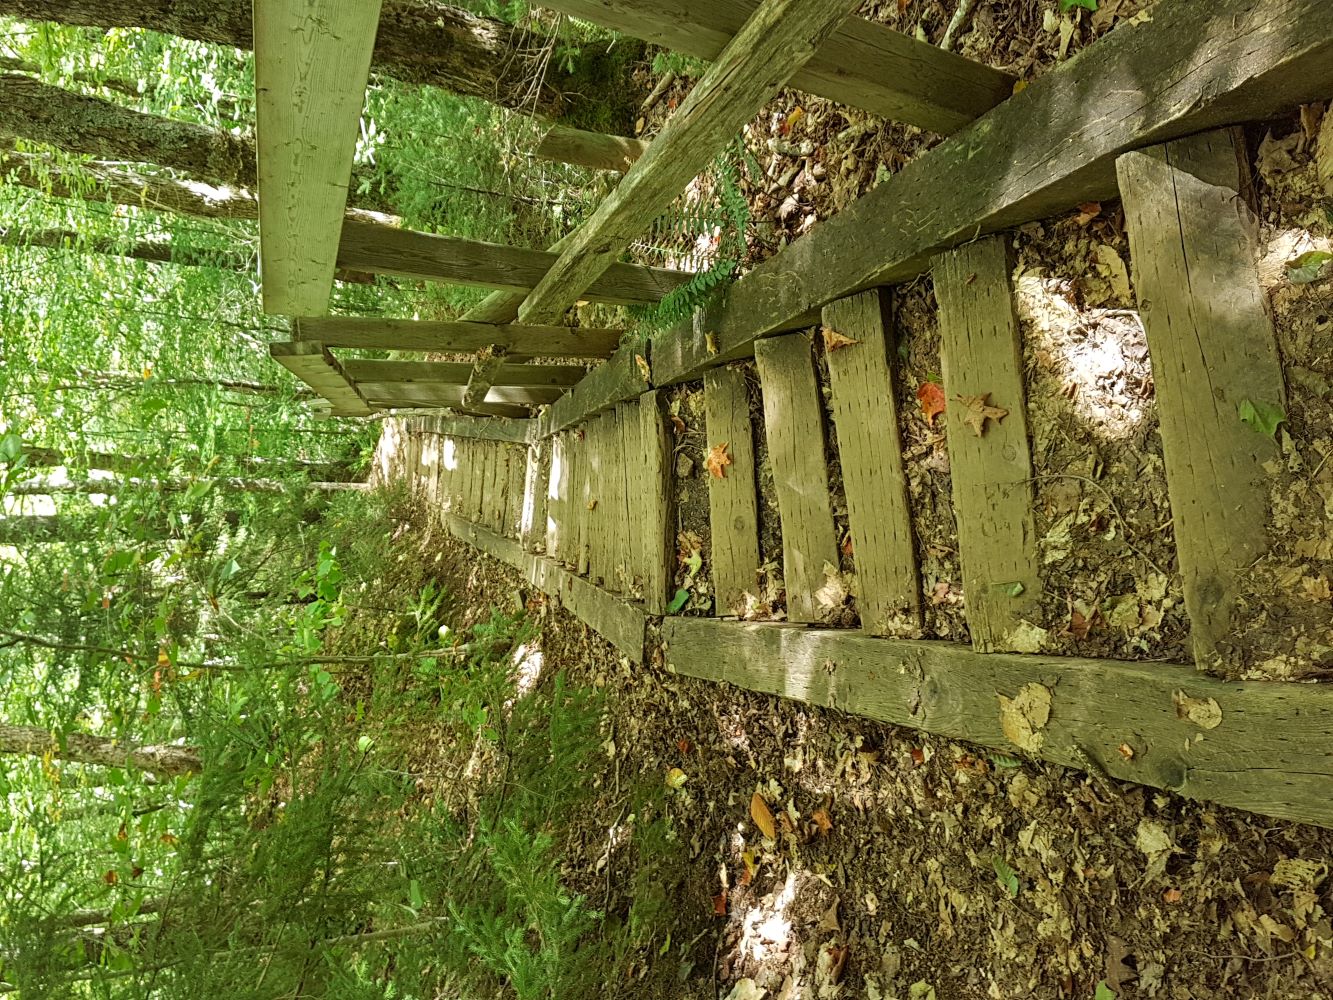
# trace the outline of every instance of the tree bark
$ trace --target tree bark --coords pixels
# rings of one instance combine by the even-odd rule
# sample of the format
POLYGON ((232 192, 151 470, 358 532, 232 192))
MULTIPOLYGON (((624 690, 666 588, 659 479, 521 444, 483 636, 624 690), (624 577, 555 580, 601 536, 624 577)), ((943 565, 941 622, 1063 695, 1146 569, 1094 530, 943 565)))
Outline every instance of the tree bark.
POLYGON ((128 241, 105 237, 91 237, 72 230, 53 229, 35 230, 0 229, 0 244, 18 247, 34 247, 118 256, 155 263, 167 263, 181 266, 218 268, 246 273, 254 269, 253 254, 177 247, 170 242, 128 241))
MULTIPOLYGON (((477 97, 513 110, 555 118, 591 118, 590 104, 606 101, 606 94, 618 87, 621 93, 632 90, 627 79, 605 79, 613 61, 600 52, 584 53, 574 73, 556 65, 549 51, 555 40, 433 0, 384 0, 371 69, 409 83, 435 85, 461 95, 477 97)), ((101 28, 126 27, 142 28, 235 48, 253 48, 250 0, 0 0, 0 15, 101 28)), ((615 125, 628 125, 627 111, 615 125)))
POLYGON ((127 767, 151 772, 159 777, 195 773, 203 768, 197 751, 189 747, 166 745, 138 745, 80 733, 66 735, 64 750, 50 731, 40 727, 0 725, 0 752, 41 756, 49 753, 55 758, 69 762, 115 767, 127 767))
MULTIPOLYGON (((105 159, 155 164, 175 170, 195 180, 250 190, 255 189, 257 156, 253 138, 200 125, 136 111, 100 98, 73 93, 20 74, 0 74, 0 133, 52 145, 67 152, 105 159)), ((387 207, 370 184, 371 195, 356 195, 356 173, 349 189, 349 204, 379 210, 387 207)))

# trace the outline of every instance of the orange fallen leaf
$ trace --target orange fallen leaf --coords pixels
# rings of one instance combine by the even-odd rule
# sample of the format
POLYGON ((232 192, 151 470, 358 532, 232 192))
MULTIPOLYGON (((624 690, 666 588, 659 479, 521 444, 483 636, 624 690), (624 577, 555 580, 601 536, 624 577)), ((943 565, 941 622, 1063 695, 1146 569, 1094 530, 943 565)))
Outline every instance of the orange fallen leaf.
POLYGON ((983 436, 987 418, 999 422, 1009 414, 1009 410, 999 407, 993 406, 988 403, 990 392, 979 395, 967 396, 959 395, 954 398, 966 408, 966 412, 962 419, 963 423, 972 428, 978 437, 983 436))
POLYGON ((853 555, 853 541, 850 532, 842 543, 841 550, 844 556, 851 558, 853 555))
POLYGON ((716 916, 725 916, 727 912, 727 890, 724 888, 721 893, 713 897, 713 911, 716 916))
POLYGON ((1135 755, 1134 749, 1126 743, 1122 743, 1117 749, 1122 756, 1127 760, 1132 760, 1135 755))
POLYGON ((1180 901, 1183 897, 1183 892, 1177 888, 1168 888, 1163 894, 1164 901, 1168 904, 1174 904, 1180 901))
POLYGON ((712 447, 706 456, 705 465, 710 475, 719 479, 725 479, 724 468, 732 464, 732 460, 727 451, 730 442, 723 442, 712 447))
POLYGON ((690 740, 683 738, 677 740, 677 747, 681 753, 688 753, 691 749, 691 745, 690 740))
POLYGON ((776 839, 776 829, 774 817, 762 796, 757 791, 752 797, 750 811, 752 819, 765 837, 772 840, 776 839))
POLYGON ((821 836, 826 836, 831 832, 833 825, 830 817, 828 813, 825 809, 821 808, 814 811, 811 817, 815 824, 821 836))
POLYGON ((105 884, 110 885, 116 885, 118 881, 118 873, 114 870, 107 870, 102 877, 105 884))
POLYGON ((686 433, 687 429, 687 424, 678 416, 673 414, 669 417, 677 434, 682 435, 686 433))
POLYGON ((1083 640, 1087 638, 1090 632, 1092 623, 1088 617, 1076 610, 1071 611, 1069 629, 1070 633, 1075 639, 1083 640))
POLYGON ((1085 202, 1078 205, 1079 213, 1076 218, 1076 223, 1081 226, 1085 226, 1099 215, 1103 209, 1099 202, 1085 202))
POLYGON ((825 349, 828 351, 834 351, 852 345, 858 344, 859 341, 846 336, 829 327, 822 327, 822 333, 825 349))
POLYGON ((917 391, 916 395, 928 425, 933 426, 934 417, 946 410, 946 398, 940 386, 933 382, 928 381, 921 384, 917 391))
POLYGON ((924 763, 924 751, 920 748, 913 748, 910 753, 913 764, 918 766, 924 763))

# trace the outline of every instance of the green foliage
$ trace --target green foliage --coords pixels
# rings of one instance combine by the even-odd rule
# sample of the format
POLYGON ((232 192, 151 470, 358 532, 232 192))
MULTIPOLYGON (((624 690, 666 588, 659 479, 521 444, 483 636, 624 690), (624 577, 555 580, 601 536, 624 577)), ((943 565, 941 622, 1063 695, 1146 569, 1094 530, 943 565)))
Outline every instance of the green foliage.
POLYGON ((992 866, 995 872, 997 882, 1011 899, 1016 898, 1019 892, 1019 881, 1017 875, 1010 865, 1001 857, 997 855, 992 860, 992 866))
POLYGON ((707 61, 670 50, 665 50, 654 54, 651 64, 652 72, 658 76, 663 76, 668 73, 672 73, 681 78, 701 77, 708 67, 707 61))
POLYGON ((1333 257, 1333 253, 1322 251, 1309 251, 1299 256, 1288 265, 1288 278, 1294 284, 1309 284, 1318 280, 1333 257))
POLYGON ((1074 8, 1081 8, 1096 12, 1098 8, 1098 0, 1060 0, 1060 9, 1063 14, 1074 8))
POLYGON ((1240 401, 1238 408, 1240 420, 1255 430, 1269 437, 1275 437, 1279 426, 1286 421, 1286 414, 1280 406, 1272 404, 1245 399, 1240 401))

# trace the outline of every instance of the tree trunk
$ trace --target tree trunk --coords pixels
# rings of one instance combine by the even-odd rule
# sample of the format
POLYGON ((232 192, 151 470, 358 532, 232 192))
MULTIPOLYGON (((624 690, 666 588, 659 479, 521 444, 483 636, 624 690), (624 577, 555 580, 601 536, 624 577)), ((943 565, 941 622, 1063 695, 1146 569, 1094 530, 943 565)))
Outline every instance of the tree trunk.
POLYGON ((72 732, 66 736, 64 750, 50 731, 40 727, 0 725, 0 752, 41 756, 49 753, 55 758, 69 762, 115 767, 127 767, 151 772, 160 777, 199 772, 202 764, 197 751, 187 747, 166 745, 156 746, 128 744, 107 738, 72 732))
POLYGON ((246 273, 254 269, 253 255, 247 252, 216 251, 193 247, 177 248, 170 242, 128 241, 107 237, 91 237, 72 230, 56 229, 28 230, 0 229, 0 244, 18 247, 34 247, 118 256, 155 263, 168 263, 181 266, 218 268, 246 273))
MULTIPOLYGON (((620 104, 613 127, 628 126, 634 95, 626 73, 616 72, 621 53, 606 54, 599 45, 582 55, 574 72, 567 72, 550 56, 555 40, 433 0, 384 0, 371 69, 408 83, 436 85, 458 94, 480 98, 510 109, 556 118, 568 117, 591 123, 612 93, 620 104)), ((235 48, 252 49, 252 17, 250 0, 215 0, 211 2, 168 0, 0 0, 0 15, 102 28, 137 27, 235 48)), ((627 55, 639 49, 637 42, 621 41, 617 46, 627 55)))
MULTIPOLYGON (((105 159, 155 164, 175 170, 191 178, 217 184, 255 190, 257 157, 254 139, 192 123, 139 112, 99 98, 73 93, 20 74, 0 74, 0 133, 52 145, 67 152, 105 159)), ((349 202, 378 210, 387 206, 374 195, 356 195, 356 174, 349 189, 349 202)))

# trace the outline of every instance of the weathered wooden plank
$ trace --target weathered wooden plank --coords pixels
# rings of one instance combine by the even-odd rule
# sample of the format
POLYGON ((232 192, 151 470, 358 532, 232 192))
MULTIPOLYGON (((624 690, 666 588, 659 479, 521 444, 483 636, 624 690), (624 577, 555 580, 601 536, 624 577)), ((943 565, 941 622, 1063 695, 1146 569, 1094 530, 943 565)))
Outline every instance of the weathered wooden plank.
POLYGON ((536 421, 529 419, 504 419, 476 418, 440 415, 432 416, 437 432, 453 437, 511 441, 515 443, 527 443, 534 438, 536 421))
POLYGON ((1214 2, 1159 5, 1149 22, 1123 25, 935 148, 741 278, 727 293, 692 322, 653 336, 654 385, 666 385, 699 377, 705 369, 752 354, 754 338, 810 324, 826 303, 867 288, 906 281, 927 270, 933 254, 985 234, 1062 212, 1081 202, 1116 196, 1114 158, 1128 150, 1220 126, 1264 117, 1297 104, 1326 99, 1333 90, 1333 5, 1323 0, 1218 0, 1214 2))
POLYGON ((643 663, 646 617, 637 605, 618 599, 572 574, 549 559, 524 552, 518 542, 500 537, 484 528, 452 516, 446 520, 451 533, 482 551, 518 569, 530 583, 549 595, 558 598, 562 606, 590 627, 633 663, 643 663))
POLYGON ((536 355, 554 357, 604 358, 611 357, 622 335, 622 330, 557 326, 529 326, 458 321, 432 321, 339 316, 297 319, 293 323, 294 339, 318 341, 332 348, 354 348, 409 351, 474 352, 498 344, 512 355, 536 355))
POLYGON ((557 124, 550 129, 540 142, 535 152, 536 157, 600 170, 626 172, 648 147, 647 141, 586 131, 557 124))
POLYGON ((523 541, 523 524, 525 505, 528 457, 528 448, 506 445, 510 454, 509 477, 509 502, 506 514, 505 536, 523 541))
POLYGON ((760 563, 756 484, 757 473, 745 373, 736 368, 720 368, 708 372, 703 383, 706 423, 706 443, 709 450, 723 445, 732 463, 722 469, 722 478, 708 476, 711 547, 711 575, 715 598, 715 615, 722 616, 741 614, 744 608, 746 592, 757 594, 757 573, 760 563))
POLYGON ((577 519, 576 547, 570 563, 575 573, 582 577, 589 572, 591 539, 589 516, 589 506, 593 496, 590 475, 589 429, 586 425, 573 434, 571 453, 574 457, 574 469, 577 477, 574 486, 575 515, 577 519))
POLYGON ((1326 735, 1333 730, 1333 686, 1263 682, 1229 683, 1203 676, 1188 666, 1007 654, 980 654, 961 644, 869 638, 854 633, 670 617, 662 625, 668 668, 685 675, 707 678, 1014 753, 1022 748, 1041 759, 1080 770, 1094 765, 1115 778, 1288 820, 1333 827, 1333 747, 1326 735), (1023 748, 1009 741, 1002 726, 1000 697, 1011 698, 1034 684, 1050 696, 1049 720, 1023 748), (1202 729, 1177 708, 1177 693, 1220 708, 1220 726, 1202 729))
MULTIPOLYGON (((383 382, 357 382, 357 388, 368 401, 379 407, 438 407, 463 408, 463 386, 456 384, 421 382, 383 382)), ((561 397, 566 391, 557 387, 512 387, 500 386, 492 389, 485 403, 467 409, 483 414, 498 416, 528 417, 532 406, 549 403, 561 397)))
POLYGON ((788 619, 794 622, 815 622, 822 619, 816 593, 827 581, 825 566, 836 572, 840 563, 829 495, 821 400, 809 337, 800 333, 760 342, 755 354, 761 382, 769 460, 772 469, 780 516, 788 619))
POLYGON ((643 456, 640 451, 640 428, 636 402, 617 404, 615 411, 615 425, 618 435, 614 465, 616 484, 617 549, 616 554, 616 567, 619 593, 629 595, 633 593, 638 560, 636 555, 640 548, 639 540, 631 531, 631 507, 636 506, 630 490, 630 470, 632 465, 642 465, 643 456))
MULTIPOLYGON (((348 220, 343 226, 337 265, 355 270, 412 279, 435 280, 521 292, 534 288, 559 257, 553 253, 410 231, 348 220)), ((585 290, 588 301, 624 305, 652 304, 691 278, 689 273, 617 263, 585 290)), ((490 319, 470 312, 463 318, 469 320, 490 319)))
POLYGON ((274 342, 269 345, 270 356, 332 405, 331 414, 338 416, 365 416, 373 412, 373 408, 345 371, 343 367, 323 345, 315 342, 274 342))
POLYGON ((635 480, 636 496, 640 497, 637 536, 640 541, 639 569, 642 577, 645 609, 651 615, 664 615, 672 595, 675 563, 676 518, 674 507, 672 434, 657 391, 647 391, 639 397, 638 453, 635 457, 635 466, 639 473, 635 480))
POLYGON ((1236 658, 1233 631, 1240 576, 1269 550, 1266 526, 1270 500, 1264 464, 1281 458, 1276 441, 1241 421, 1242 403, 1285 409, 1285 386, 1267 301, 1256 272, 1253 240, 1256 222, 1238 193, 1240 178, 1236 138, 1224 130, 1176 141, 1120 157, 1118 169, 1131 244, 1135 287, 1150 351, 1177 550, 1195 657, 1201 666, 1219 667, 1236 658))
POLYGON ((826 353, 831 389, 831 409, 836 431, 853 550, 857 602, 863 628, 873 635, 908 635, 921 625, 921 597, 893 379, 893 363, 888 334, 891 305, 887 291, 873 290, 832 303, 823 309, 823 325, 857 342, 826 353))
POLYGON ((528 552, 540 552, 545 550, 547 523, 547 483, 542 474, 550 444, 546 441, 535 441, 526 448, 522 507, 519 527, 521 544, 528 552))
POLYGON ((546 555, 564 562, 569 545, 568 534, 568 504, 570 484, 570 474, 566 434, 557 434, 550 437, 551 459, 547 488, 546 555))
POLYGON ((253 28, 255 61, 257 177, 263 310, 269 314, 318 315, 326 312, 333 285, 336 245, 343 220, 361 114, 381 7, 380 0, 352 4, 341 0, 260 0, 254 4, 253 28))
POLYGON ((641 347, 627 345, 621 347, 607 362, 594 368, 568 393, 554 403, 549 412, 549 426, 552 431, 566 429, 620 402, 634 398, 649 387, 648 363, 641 347))
POLYGON ((1012 649, 1025 616, 1032 620, 1040 602, 1042 589, 1033 510, 1033 477, 1027 426, 1020 333, 1013 300, 1006 240, 996 235, 940 256, 934 267, 935 294, 939 307, 942 376, 949 399, 946 416, 953 502, 958 533, 966 615, 973 644, 982 652, 1012 649), (999 419, 983 417, 974 409, 983 404, 1005 411, 999 419))
MULTIPOLYGON (((790 77, 792 87, 898 121, 946 134, 959 128, 1011 95, 1014 80, 1009 75, 865 20, 849 17, 812 58, 790 77)), ((753 0, 660 0, 650 4, 627 0, 552 0, 552 8, 686 54, 708 60, 715 59, 757 6, 753 0)))
MULTIPOLYGON (((473 369, 472 363, 377 360, 353 359, 343 362, 343 368, 352 379, 358 382, 416 382, 465 385, 473 369)), ((555 365, 509 364, 500 368, 494 381, 494 386, 515 387, 567 387, 575 385, 587 373, 584 367, 576 365, 555 365)))
POLYGON ((518 311, 522 322, 552 322, 559 318, 654 220, 797 69, 807 61, 855 5, 855 0, 764 0, 728 43, 660 133, 611 194, 574 233, 555 264, 549 269, 518 311))

